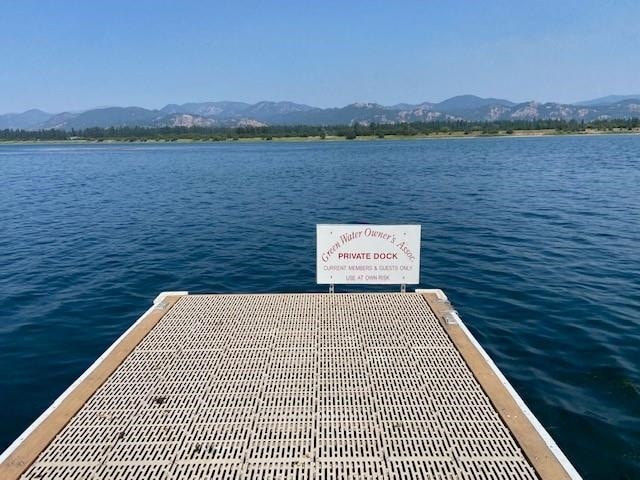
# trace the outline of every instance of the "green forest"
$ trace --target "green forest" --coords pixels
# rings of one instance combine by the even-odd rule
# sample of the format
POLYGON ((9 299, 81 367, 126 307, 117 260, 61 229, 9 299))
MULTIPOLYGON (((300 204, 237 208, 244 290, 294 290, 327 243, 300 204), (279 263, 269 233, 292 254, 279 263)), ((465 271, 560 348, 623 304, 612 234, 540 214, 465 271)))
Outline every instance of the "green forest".
POLYGON ((361 137, 385 138, 418 136, 467 135, 510 135, 516 132, 541 131, 551 134, 585 133, 594 131, 605 132, 617 132, 634 131, 640 128, 640 118, 601 120, 586 123, 573 120, 498 121, 490 122, 452 121, 387 124, 316 126, 295 125, 254 127, 161 127, 155 128, 133 127, 90 128, 79 130, 18 130, 10 129, 0 130, 0 141, 113 141, 164 141, 168 142, 181 140, 202 141, 221 141, 247 139, 260 139, 267 140, 293 138, 315 138, 342 137, 346 139, 355 139, 361 137))

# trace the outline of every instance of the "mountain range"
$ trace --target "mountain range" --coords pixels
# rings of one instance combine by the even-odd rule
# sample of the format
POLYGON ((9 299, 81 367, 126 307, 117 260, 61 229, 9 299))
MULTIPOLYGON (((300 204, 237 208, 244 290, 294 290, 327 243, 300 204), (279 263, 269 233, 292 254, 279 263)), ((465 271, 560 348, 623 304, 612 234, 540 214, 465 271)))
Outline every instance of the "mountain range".
POLYGON ((456 120, 479 121, 553 119, 588 121, 604 119, 640 117, 640 94, 634 95, 613 95, 571 104, 530 102, 517 103, 502 99, 464 95, 453 97, 438 103, 402 104, 386 106, 375 103, 354 103, 344 107, 321 108, 285 101, 279 102, 265 101, 253 104, 229 101, 176 104, 169 104, 160 109, 147 109, 139 107, 106 107, 77 112, 48 113, 35 109, 20 113, 0 114, 0 129, 61 129, 66 130, 96 127, 120 127, 124 126, 157 127, 167 126, 172 127, 224 127, 282 125, 341 125, 352 124, 422 122, 456 120))

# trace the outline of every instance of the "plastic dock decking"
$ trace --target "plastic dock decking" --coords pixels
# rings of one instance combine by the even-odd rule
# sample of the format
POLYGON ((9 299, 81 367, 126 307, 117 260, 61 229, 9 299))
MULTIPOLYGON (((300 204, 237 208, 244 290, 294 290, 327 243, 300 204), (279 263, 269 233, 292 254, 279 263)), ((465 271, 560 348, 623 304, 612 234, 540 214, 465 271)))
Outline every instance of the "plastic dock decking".
POLYGON ((550 479, 581 478, 465 327, 440 290, 411 293, 212 295, 165 294, 111 347, 0 457, 0 479, 192 479, 287 478, 305 479, 376 478, 402 479, 425 478, 550 479))

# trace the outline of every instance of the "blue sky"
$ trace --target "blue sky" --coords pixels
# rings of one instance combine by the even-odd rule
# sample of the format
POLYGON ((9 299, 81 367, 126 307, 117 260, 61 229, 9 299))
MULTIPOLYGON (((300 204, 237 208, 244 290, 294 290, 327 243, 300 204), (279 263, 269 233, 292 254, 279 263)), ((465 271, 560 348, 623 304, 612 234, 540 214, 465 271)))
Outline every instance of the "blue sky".
POLYGON ((4 0, 0 8, 0 112, 19 111, 35 107, 50 111, 76 110, 105 105, 160 107, 167 103, 215 100, 289 100, 319 106, 340 106, 356 101, 372 101, 387 104, 441 100, 457 94, 471 93, 520 101, 530 100, 571 102, 606 95, 640 92, 640 1, 565 1, 559 2, 467 1, 378 2, 308 1, 241 2, 179 1, 54 1, 4 0))

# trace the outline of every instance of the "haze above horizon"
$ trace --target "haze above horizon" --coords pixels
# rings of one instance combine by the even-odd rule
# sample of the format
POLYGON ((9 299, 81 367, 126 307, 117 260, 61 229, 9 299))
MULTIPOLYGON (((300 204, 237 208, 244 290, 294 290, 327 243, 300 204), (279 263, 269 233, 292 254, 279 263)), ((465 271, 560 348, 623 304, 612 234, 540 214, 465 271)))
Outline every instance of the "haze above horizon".
POLYGON ((640 32, 635 24, 640 15, 640 3, 631 1, 603 2, 538 2, 525 8, 508 2, 450 4, 439 2, 290 4, 255 2, 210 4, 190 2, 109 2, 108 7, 92 2, 47 3, 30 0, 5 4, 0 19, 0 112, 21 111, 36 108, 51 112, 88 109, 100 105, 134 105, 157 109, 168 103, 216 100, 234 100, 252 103, 262 100, 287 100, 322 107, 345 105, 359 100, 384 104, 433 102, 464 93, 520 101, 534 100, 570 103, 612 94, 636 93, 640 66, 637 53, 640 48, 640 32))

